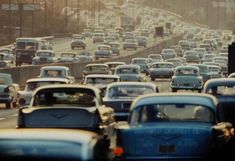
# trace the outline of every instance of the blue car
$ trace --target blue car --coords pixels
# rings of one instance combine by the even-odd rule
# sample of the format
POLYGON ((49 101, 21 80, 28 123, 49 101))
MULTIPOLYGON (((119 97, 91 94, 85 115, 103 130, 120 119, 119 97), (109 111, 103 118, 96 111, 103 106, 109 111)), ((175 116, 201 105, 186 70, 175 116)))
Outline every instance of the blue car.
POLYGON ((215 97, 204 94, 182 93, 178 94, 167 93, 165 94, 150 94, 136 98, 133 102, 130 109, 130 117, 127 125, 120 125, 117 129, 117 145, 114 151, 115 156, 115 160, 174 160, 182 160, 186 161, 199 160, 210 160, 212 157, 219 158, 219 149, 221 149, 223 138, 218 136, 223 136, 223 131, 227 126, 222 123, 218 124, 216 107, 217 109, 217 101, 215 97))

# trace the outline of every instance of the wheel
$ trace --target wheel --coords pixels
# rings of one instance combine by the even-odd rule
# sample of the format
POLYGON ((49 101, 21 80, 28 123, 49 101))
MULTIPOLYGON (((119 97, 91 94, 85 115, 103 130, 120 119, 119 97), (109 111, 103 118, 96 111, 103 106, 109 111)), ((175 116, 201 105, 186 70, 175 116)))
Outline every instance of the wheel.
POLYGON ((11 107, 11 102, 7 102, 6 105, 5 103, 6 109, 10 109, 11 107))
POLYGON ((177 92, 177 89, 173 88, 172 87, 172 92, 177 92))
POLYGON ((201 93, 201 89, 198 89, 198 93, 201 93))
POLYGON ((13 108, 16 108, 18 106, 17 103, 18 102, 13 102, 12 104, 13 108))

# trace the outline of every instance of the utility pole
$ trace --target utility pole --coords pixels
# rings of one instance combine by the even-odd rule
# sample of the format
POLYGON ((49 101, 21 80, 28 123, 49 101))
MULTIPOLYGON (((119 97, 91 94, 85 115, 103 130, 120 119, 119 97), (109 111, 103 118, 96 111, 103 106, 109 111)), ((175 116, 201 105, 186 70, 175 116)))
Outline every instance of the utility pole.
POLYGON ((8 41, 10 44, 11 40, 12 31, 11 20, 11 0, 7 1, 9 2, 8 6, 9 4, 8 18, 9 21, 8 24, 9 22, 8 27, 8 41))

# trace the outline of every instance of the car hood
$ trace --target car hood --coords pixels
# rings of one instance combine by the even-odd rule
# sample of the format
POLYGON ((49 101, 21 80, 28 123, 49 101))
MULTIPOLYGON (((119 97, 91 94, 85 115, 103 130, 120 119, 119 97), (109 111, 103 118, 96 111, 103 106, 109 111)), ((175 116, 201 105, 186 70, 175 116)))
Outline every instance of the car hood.
POLYGON ((158 122, 154 123, 147 123, 140 125, 136 127, 129 128, 128 130, 123 130, 123 143, 129 147, 125 147, 127 157, 128 156, 136 156, 149 157, 147 156, 164 157, 196 157, 207 156, 209 149, 211 145, 212 131, 212 125, 208 123, 187 123, 158 122), (142 150, 147 148, 148 146, 148 150, 142 150))

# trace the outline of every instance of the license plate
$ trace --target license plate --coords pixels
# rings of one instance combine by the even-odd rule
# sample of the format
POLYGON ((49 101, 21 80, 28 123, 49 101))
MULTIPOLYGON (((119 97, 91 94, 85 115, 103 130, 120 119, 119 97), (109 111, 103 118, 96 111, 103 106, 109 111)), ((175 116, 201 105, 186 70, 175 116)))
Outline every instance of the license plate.
POLYGON ((160 145, 159 148, 159 152, 164 153, 174 153, 175 151, 175 146, 173 145, 160 145))

